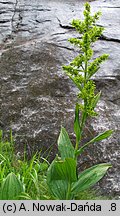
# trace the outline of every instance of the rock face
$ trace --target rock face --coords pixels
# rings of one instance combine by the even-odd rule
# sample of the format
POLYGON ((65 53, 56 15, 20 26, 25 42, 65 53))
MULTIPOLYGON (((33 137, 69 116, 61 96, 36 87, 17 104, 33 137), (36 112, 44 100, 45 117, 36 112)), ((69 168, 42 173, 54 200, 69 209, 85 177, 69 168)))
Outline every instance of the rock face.
MULTIPOLYGON (((76 90, 73 84, 63 73, 61 68, 62 64, 66 64, 77 55, 77 51, 67 42, 67 39, 76 35, 75 31, 71 27, 70 23, 73 18, 82 18, 83 5, 85 1, 64 0, 60 1, 55 0, 51 1, 33 0, 14 0, 8 1, 2 0, 0 4, 0 71, 1 75, 0 80, 0 127, 5 131, 11 128, 14 132, 18 151, 22 151, 24 144, 26 144, 30 156, 32 152, 41 149, 50 153, 50 158, 53 159, 57 150, 56 142, 61 125, 65 126, 69 132, 72 140, 74 140, 73 127, 74 109, 76 97, 76 90)), ((113 129, 114 133, 112 137, 102 142, 91 146, 85 153, 80 160, 81 165, 86 167, 97 162, 110 162, 113 166, 106 177, 99 183, 102 192, 118 198, 120 194, 120 102, 120 35, 120 2, 116 0, 107 1, 91 1, 92 11, 96 11, 101 10, 103 14, 98 24, 105 27, 104 36, 94 45, 95 57, 105 52, 110 54, 109 60, 103 65, 98 73, 94 78, 98 90, 102 90, 102 96, 97 108, 99 112, 99 117, 90 121, 86 127, 85 136, 85 140, 89 140, 91 132, 93 135, 108 129, 113 129)))

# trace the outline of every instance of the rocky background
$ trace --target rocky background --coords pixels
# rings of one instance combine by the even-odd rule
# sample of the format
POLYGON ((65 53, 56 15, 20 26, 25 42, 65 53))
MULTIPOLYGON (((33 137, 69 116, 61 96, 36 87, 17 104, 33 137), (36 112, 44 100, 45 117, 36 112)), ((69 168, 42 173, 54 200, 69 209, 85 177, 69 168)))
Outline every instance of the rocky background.
MULTIPOLYGON (((68 130, 71 138, 74 142, 73 126, 74 112, 76 97, 76 89, 71 81, 66 77, 61 68, 63 64, 67 64, 77 55, 77 51, 67 41, 67 39, 76 35, 76 33, 71 27, 70 23, 73 18, 78 18, 82 19, 83 6, 86 1, 70 0, 17 0, 1 0, 0 3, 0 128, 5 132, 12 129, 16 142, 16 151, 22 152, 25 144, 28 152, 28 157, 31 157, 32 153, 41 149, 45 157, 49 152, 50 160, 53 159, 57 150, 57 138, 62 124, 68 130)), ((114 166, 109 171, 107 176, 101 180, 98 186, 101 190, 101 194, 107 194, 117 199, 120 199, 120 81, 120 0, 98 0, 90 2, 93 12, 100 10, 102 11, 102 16, 98 24, 104 26, 105 30, 101 38, 94 45, 95 56, 105 53, 110 54, 109 60, 103 64, 100 70, 94 78, 98 90, 102 90, 102 96, 97 108, 99 114, 99 118, 90 119, 85 129, 85 137, 84 141, 88 140, 96 134, 112 128, 114 132, 112 137, 104 141, 91 146, 86 150, 79 163, 79 169, 83 169, 93 164, 101 162, 110 162, 114 166)))

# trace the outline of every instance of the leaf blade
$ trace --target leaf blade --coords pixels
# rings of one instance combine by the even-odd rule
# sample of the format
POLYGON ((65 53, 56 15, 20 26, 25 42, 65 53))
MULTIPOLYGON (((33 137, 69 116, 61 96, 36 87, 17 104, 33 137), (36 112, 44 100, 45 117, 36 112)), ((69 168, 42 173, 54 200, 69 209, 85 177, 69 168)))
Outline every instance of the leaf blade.
POLYGON ((71 158, 67 158, 63 161, 64 160, 59 160, 55 159, 50 166, 48 170, 50 179, 50 181, 57 180, 66 180, 70 182, 78 181, 77 180, 76 165, 76 160, 75 160, 71 158))
POLYGON ((107 138, 110 136, 111 136, 111 135, 113 132, 113 130, 108 130, 98 135, 91 140, 80 148, 80 150, 79 148, 77 152, 76 150, 76 154, 75 152, 76 156, 77 156, 83 152, 85 148, 89 146, 91 144, 95 142, 97 142, 107 138))
POLYGON ((47 184, 50 192, 54 197, 56 199, 65 200, 66 198, 66 196, 68 188, 68 182, 64 180, 56 180, 54 177, 54 166, 56 161, 56 157, 54 160, 55 161, 53 161, 48 169, 47 174, 47 184))
POLYGON ((64 200, 66 199, 66 196, 68 188, 68 182, 63 180, 55 180, 50 182, 49 181, 48 187, 49 185, 50 194, 51 192, 52 196, 54 196, 55 199, 64 200))
POLYGON ((62 161, 63 160, 66 158, 74 158, 75 156, 74 151, 75 153, 74 148, 71 142, 68 134, 65 128, 63 127, 61 127, 60 136, 59 134, 58 143, 58 149, 60 153, 62 161))
POLYGON ((18 179, 14 173, 9 173, 5 179, 1 187, 1 200, 13 200, 15 199, 24 191, 23 188, 22 184, 18 179))
POLYGON ((79 175, 78 180, 77 182, 73 183, 72 190, 73 193, 78 193, 91 187, 95 184, 104 176, 108 169, 109 168, 111 167, 111 164, 108 164, 105 163, 101 164, 95 165, 89 168, 84 171, 79 175))

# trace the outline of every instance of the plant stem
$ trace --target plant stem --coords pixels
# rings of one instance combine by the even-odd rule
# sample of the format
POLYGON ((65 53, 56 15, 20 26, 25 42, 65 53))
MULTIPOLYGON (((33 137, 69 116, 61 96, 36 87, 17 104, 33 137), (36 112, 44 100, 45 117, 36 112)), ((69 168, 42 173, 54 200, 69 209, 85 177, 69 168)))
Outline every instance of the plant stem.
MULTIPOLYGON (((87 101, 85 97, 84 102, 84 110, 82 114, 81 127, 81 136, 79 137, 82 137, 83 130, 87 116, 87 101)), ((87 73, 88 63, 87 54, 87 50, 86 48, 85 55, 85 62, 84 77, 84 85, 83 89, 85 87, 87 80, 87 73)))
POLYGON ((66 196, 66 200, 69 200, 70 199, 71 187, 71 182, 69 180, 68 184, 68 188, 66 196))
POLYGON ((87 50, 86 48, 85 57, 85 68, 84 73, 85 71, 84 76, 84 87, 86 83, 87 70, 88 64, 87 54, 87 50))
MULTIPOLYGON (((78 150, 79 144, 77 137, 76 140, 75 150, 78 150)), ((81 141, 81 137, 80 135, 80 139, 81 141)))

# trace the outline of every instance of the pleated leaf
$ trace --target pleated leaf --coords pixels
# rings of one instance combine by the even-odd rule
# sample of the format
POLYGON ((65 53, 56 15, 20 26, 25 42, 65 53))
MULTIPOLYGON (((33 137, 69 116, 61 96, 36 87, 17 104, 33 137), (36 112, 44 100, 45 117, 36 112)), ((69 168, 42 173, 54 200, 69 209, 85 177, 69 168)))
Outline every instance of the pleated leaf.
POLYGON ((53 161, 48 170, 49 180, 49 181, 58 180, 66 180, 70 182, 72 182, 77 181, 76 166, 76 160, 75 160, 71 158, 66 158, 64 161, 62 160, 57 161, 56 159, 53 161))
POLYGON ((65 200, 66 198, 66 196, 68 188, 68 182, 64 180, 52 180, 54 181, 50 181, 48 185, 49 187, 50 193, 51 191, 52 197, 53 195, 55 199, 61 200, 65 200))
POLYGON ((68 182, 64 180, 56 180, 56 178, 54 178, 54 176, 55 168, 54 170, 55 164, 57 159, 55 159, 51 164, 49 168, 48 167, 47 176, 47 184, 50 191, 53 196, 57 199, 64 200, 66 199, 66 195, 68 187, 68 182))
POLYGON ((63 160, 66 158, 74 158, 75 154, 74 156, 74 148, 71 142, 68 134, 65 128, 63 127, 61 127, 60 136, 59 134, 58 143, 58 147, 61 157, 62 161, 63 160))
POLYGON ((23 187, 21 182, 18 179, 14 173, 12 173, 8 174, 8 175, 4 181, 1 187, 1 200, 13 200, 17 198, 23 191, 23 187))
MULTIPOLYGON (((51 164, 49 168, 48 167, 47 178, 47 184, 52 195, 58 199, 66 199, 66 197, 68 189, 68 184, 73 182, 76 181, 77 181, 76 166, 76 162, 75 160, 71 158, 67 158, 63 161, 56 158, 51 164)), ((71 198, 70 196, 69 199, 71 198)))
POLYGON ((87 189, 93 186, 94 185, 104 176, 108 169, 109 167, 110 169, 111 165, 106 163, 101 164, 95 165, 90 168, 89 168, 84 171, 79 175, 78 180, 77 182, 73 183, 72 190, 73 193, 75 194, 87 189))

